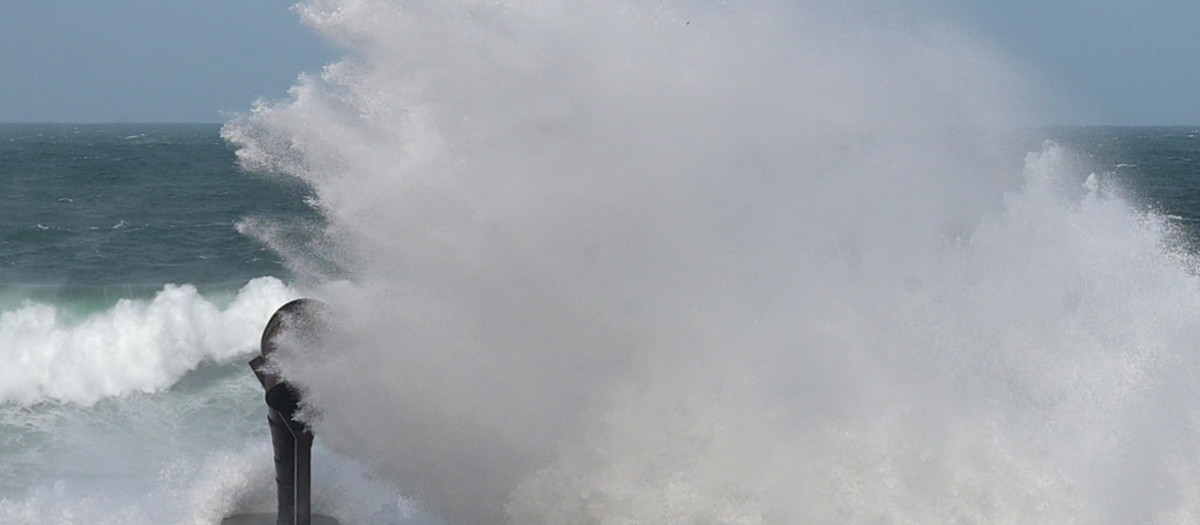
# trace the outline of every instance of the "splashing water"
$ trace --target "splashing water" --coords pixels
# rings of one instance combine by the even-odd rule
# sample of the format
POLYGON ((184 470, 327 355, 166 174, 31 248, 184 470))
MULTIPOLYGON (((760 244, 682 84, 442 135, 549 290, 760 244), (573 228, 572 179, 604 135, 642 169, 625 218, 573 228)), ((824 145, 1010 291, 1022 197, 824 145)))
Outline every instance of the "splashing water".
POLYGON ((202 297, 193 285, 167 285, 149 301, 123 299, 110 309, 78 323, 69 322, 69 314, 52 305, 29 301, 20 308, 0 314, 0 356, 7 362, 21 364, 0 372, 0 403, 32 404, 49 401, 91 405, 104 398, 139 392, 153 392, 165 389, 207 360, 225 362, 255 350, 261 319, 297 293, 272 276, 251 280, 226 307, 221 308, 202 297))
MULTIPOLYGON (((322 295, 343 315, 336 342, 281 362, 284 373, 306 388, 317 432, 332 450, 354 458, 411 493, 449 523, 1187 523, 1200 515, 1196 363, 1190 344, 1200 333, 1198 284, 1167 220, 1138 212, 1050 143, 1014 170, 1012 145, 997 132, 1034 109, 1009 94, 1023 91, 1019 74, 1001 58, 935 22, 856 4, 557 1, 510 2, 312 0, 298 6, 305 21, 346 50, 346 58, 297 83, 288 102, 261 106, 222 130, 247 168, 293 174, 311 184, 329 226, 312 245, 278 247, 322 286, 322 295)), ((279 245, 278 225, 253 223, 242 229, 279 245)))

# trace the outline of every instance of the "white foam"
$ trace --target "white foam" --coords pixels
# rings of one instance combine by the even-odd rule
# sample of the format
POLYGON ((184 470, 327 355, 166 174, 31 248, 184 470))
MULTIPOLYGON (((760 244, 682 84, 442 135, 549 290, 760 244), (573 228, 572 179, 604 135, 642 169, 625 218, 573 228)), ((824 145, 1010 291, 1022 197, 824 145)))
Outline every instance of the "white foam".
POLYGON ((201 296, 193 285, 167 285, 151 300, 123 299, 109 309, 74 324, 54 305, 33 303, 0 314, 0 360, 6 364, 0 370, 0 402, 34 403, 44 401, 61 401, 89 405, 103 398, 138 392, 154 392, 167 388, 204 361, 225 362, 255 351, 262 328, 274 310, 298 294, 275 277, 261 277, 248 282, 224 309, 201 296))
MULTIPOLYGON (((254 512, 274 512, 276 501, 272 452, 268 439, 260 436, 252 442, 240 445, 226 441, 210 444, 206 448, 177 450, 173 457, 162 458, 147 471, 131 471, 122 477, 114 477, 113 469, 121 465, 108 465, 109 471, 91 472, 101 480, 88 479, 76 465, 65 471, 72 475, 48 483, 28 487, 25 491, 0 498, 0 522, 16 524, 72 524, 155 525, 165 523, 185 525, 209 525, 235 514, 254 512)), ((331 454, 319 445, 314 449, 313 478, 313 507, 315 512, 333 516, 345 523, 395 525, 416 514, 394 488, 375 479, 357 463, 331 454)))
MULTIPOLYGON (((300 81, 288 102, 261 106, 224 129, 246 167, 290 172, 312 184, 351 282, 322 290, 342 318, 344 332, 330 346, 281 354, 283 372, 305 388, 318 433, 335 450, 354 457, 458 523, 1096 523, 1185 522, 1200 510, 1195 470, 1200 444, 1196 351, 1200 295, 1189 257, 1173 248, 1169 222, 1140 214, 1053 144, 1025 158, 982 130, 1022 121, 1021 78, 999 57, 945 26, 872 2, 776 2, 440 1, 387 2, 320 0, 300 5, 306 21, 347 49, 348 58, 300 81)), ((277 240, 268 228, 247 223, 246 232, 277 240)))

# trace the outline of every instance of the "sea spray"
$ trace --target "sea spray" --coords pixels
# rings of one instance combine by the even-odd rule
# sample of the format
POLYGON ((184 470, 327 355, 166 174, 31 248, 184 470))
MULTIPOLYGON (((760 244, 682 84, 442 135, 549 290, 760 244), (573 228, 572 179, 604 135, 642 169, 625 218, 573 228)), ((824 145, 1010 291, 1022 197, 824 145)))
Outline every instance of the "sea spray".
MULTIPOLYGON (((262 105, 222 130, 247 168, 290 173, 308 182, 329 225, 319 246, 350 276, 320 290, 341 317, 333 343, 280 360, 285 374, 305 389, 315 431, 331 449, 361 461, 452 523, 1072 523, 1189 522, 1198 512, 1196 362, 1190 345, 1200 333, 1198 283, 1162 218, 1136 211, 1049 144, 1012 170, 1017 154, 995 130, 1026 119, 1019 76, 1000 58, 936 22, 808 2, 725 5, 649 2, 377 2, 324 0, 299 5, 304 20, 345 50, 347 58, 299 81, 288 102, 262 105)), ((264 222, 243 231, 277 240, 264 222)))

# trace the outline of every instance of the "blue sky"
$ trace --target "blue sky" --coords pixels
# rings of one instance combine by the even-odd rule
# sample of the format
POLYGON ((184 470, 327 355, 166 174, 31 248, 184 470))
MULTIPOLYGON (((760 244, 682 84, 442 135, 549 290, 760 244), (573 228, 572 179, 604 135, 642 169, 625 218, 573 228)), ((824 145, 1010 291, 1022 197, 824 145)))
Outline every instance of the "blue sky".
POLYGON ((222 122, 230 112, 246 111, 256 98, 281 99, 301 71, 317 71, 337 56, 288 9, 297 0, 3 0, 0 9, 0 122, 222 122))
POLYGON ((947 3, 963 24, 986 42, 990 42, 1036 72, 1037 80, 1075 107, 1061 107, 1057 113, 1046 117, 1053 123, 1138 124, 1200 124, 1200 0, 962 0, 947 3))
MULTIPOLYGON (((336 51, 325 45, 288 9, 295 0, 113 0, 102 2, 55 0, 5 0, 0 12, 0 122, 222 122, 232 112, 245 111, 256 98, 280 99, 300 72, 317 70, 337 57, 336 51)), ((1037 81, 1062 101, 1044 115, 1044 124, 1200 124, 1200 3, 1196 0, 1148 0, 1144 3, 1113 0, 945 0, 938 9, 983 40, 1005 52, 1034 72, 1037 81)))

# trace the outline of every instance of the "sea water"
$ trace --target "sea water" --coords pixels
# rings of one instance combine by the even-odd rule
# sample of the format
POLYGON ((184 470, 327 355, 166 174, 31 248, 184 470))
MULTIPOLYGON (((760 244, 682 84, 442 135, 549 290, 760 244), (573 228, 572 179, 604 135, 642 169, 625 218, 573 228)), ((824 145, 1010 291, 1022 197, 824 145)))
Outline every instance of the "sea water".
POLYGON ((321 297, 337 312, 336 332, 322 348, 295 346, 277 365, 305 392, 307 418, 318 436, 314 462, 314 509, 349 523, 575 524, 660 523, 1191 523, 1200 513, 1199 283, 1195 266, 1200 212, 1200 130, 1184 127, 1031 128, 1020 125, 1038 110, 1011 63, 949 26, 886 7, 761 2, 737 6, 682 2, 324 2, 301 3, 301 19, 345 51, 345 59, 301 77, 285 101, 261 103, 225 125, 4 125, 0 129, 0 517, 3 523, 216 523, 232 513, 271 510, 273 474, 260 388, 246 366, 270 312, 298 295, 321 297))
MULTIPOLYGON (((219 136, 220 125, 114 125, 0 124, 0 169, 4 202, 0 220, 0 355, 4 364, 0 377, 0 522, 14 523, 211 523, 236 510, 263 510, 273 498, 273 473, 261 391, 245 363, 256 351, 265 321, 277 307, 299 295, 304 286, 277 256, 238 232, 239 225, 258 220, 278 220, 300 228, 321 223, 320 217, 305 201, 310 192, 296 181, 250 175, 237 168, 233 151, 219 136)), ((375 493, 357 489, 348 502, 375 493)), ((397 502, 394 493, 372 510, 397 502)))

